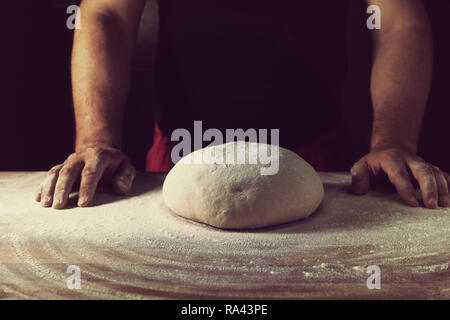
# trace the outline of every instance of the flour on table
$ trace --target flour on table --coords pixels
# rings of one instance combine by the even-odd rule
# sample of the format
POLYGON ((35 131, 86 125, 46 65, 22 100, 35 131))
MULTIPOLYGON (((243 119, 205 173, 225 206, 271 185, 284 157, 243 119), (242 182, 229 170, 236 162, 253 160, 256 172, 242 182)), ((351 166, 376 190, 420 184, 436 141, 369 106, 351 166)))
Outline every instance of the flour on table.
POLYGON ((441 297, 450 297, 448 274, 450 221, 449 209, 433 210, 404 207, 397 196, 374 193, 359 197, 349 196, 350 177, 346 175, 320 174, 325 188, 325 198, 318 210, 307 219, 299 222, 253 231, 222 231, 175 215, 164 205, 161 187, 165 175, 138 175, 136 184, 130 197, 119 198, 101 189, 96 200, 98 206, 87 208, 73 208, 60 211, 42 208, 31 199, 45 173, 1 173, 0 178, 0 298, 134 298, 148 298, 255 297, 259 298, 316 297, 320 292, 296 290, 299 286, 335 284, 326 288, 326 294, 345 294, 337 283, 347 284, 359 297, 372 294, 365 286, 366 275, 365 268, 369 265, 379 265, 384 273, 383 284, 393 280, 392 290, 421 279, 422 286, 418 296, 427 294, 427 286, 436 283, 442 288, 441 297), (76 291, 68 290, 66 284, 68 265, 80 265, 82 277, 82 290, 76 291))

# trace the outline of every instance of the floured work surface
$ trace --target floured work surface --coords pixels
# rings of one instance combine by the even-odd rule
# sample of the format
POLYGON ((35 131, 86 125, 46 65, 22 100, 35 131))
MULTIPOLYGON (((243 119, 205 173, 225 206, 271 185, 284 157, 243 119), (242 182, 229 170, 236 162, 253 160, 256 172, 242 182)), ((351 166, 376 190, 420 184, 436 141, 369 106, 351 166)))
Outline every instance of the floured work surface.
POLYGON ((0 173, 0 298, 24 298, 139 299, 143 298, 208 299, 253 298, 257 299, 318 298, 417 298, 450 299, 450 209, 430 210, 403 206, 396 195, 384 195, 377 193, 356 197, 349 194, 350 176, 342 174, 321 174, 325 189, 325 200, 317 212, 304 221, 257 231, 223 231, 188 221, 171 213, 162 202, 161 187, 165 175, 139 174, 131 196, 124 199, 103 191, 98 194, 96 206, 88 208, 71 208, 60 211, 42 208, 33 201, 34 192, 46 173, 0 173), (381 289, 368 290, 366 267, 376 264, 380 268, 381 289), (68 289, 67 280, 72 275, 65 272, 70 265, 79 267, 81 274, 81 289, 68 289))

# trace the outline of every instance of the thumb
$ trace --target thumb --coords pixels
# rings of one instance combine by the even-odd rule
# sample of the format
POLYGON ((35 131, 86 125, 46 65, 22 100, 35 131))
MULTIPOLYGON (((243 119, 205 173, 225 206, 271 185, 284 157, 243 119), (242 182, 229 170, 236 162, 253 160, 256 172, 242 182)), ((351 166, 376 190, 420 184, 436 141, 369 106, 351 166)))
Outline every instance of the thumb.
POLYGON ((129 192, 131 188, 136 175, 136 170, 129 160, 125 158, 120 165, 113 178, 112 179, 112 187, 118 194, 125 195, 129 192))
POLYGON ((366 161, 362 159, 357 162, 350 170, 352 178, 352 192, 357 195, 365 194, 369 191, 370 185, 370 173, 366 161))

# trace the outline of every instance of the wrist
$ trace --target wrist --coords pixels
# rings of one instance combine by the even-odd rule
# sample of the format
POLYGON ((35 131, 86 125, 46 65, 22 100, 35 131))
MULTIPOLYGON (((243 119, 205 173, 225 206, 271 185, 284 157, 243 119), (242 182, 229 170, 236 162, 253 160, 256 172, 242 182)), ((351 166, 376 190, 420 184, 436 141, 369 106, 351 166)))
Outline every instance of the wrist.
POLYGON ((371 150, 374 151, 394 148, 403 150, 413 154, 417 154, 420 129, 420 121, 401 121, 393 119, 388 119, 388 117, 379 115, 378 118, 382 119, 374 119, 373 124, 370 145, 371 150))
POLYGON ((113 149, 120 149, 120 144, 116 142, 115 142, 111 139, 104 139, 96 137, 94 140, 92 137, 80 138, 77 137, 75 144, 75 152, 79 152, 89 148, 113 149))
POLYGON ((400 141, 392 139, 372 139, 370 147, 371 151, 376 151, 390 149, 401 149, 409 152, 415 154, 417 153, 417 143, 412 142, 408 141, 400 141))

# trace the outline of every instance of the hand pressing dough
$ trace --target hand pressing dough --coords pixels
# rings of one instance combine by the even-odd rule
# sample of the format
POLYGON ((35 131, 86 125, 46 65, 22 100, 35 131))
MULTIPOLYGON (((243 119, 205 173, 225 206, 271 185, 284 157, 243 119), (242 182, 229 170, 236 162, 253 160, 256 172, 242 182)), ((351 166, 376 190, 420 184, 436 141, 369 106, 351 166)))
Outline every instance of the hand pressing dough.
POLYGON ((260 228, 289 222, 305 218, 315 211, 323 199, 324 191, 320 178, 313 168, 305 161, 292 151, 276 146, 244 142, 231 142, 224 145, 209 147, 196 151, 184 157, 174 166, 165 179, 163 187, 163 197, 166 204, 172 211, 179 215, 189 219, 223 229, 237 229, 260 228), (271 175, 261 175, 261 168, 268 167, 267 162, 250 162, 251 156, 257 156, 257 150, 262 146, 272 151, 279 151, 279 167, 278 173, 271 175), (218 155, 223 155, 231 151, 235 151, 242 156, 245 152, 245 164, 223 164, 212 161, 218 155), (199 156, 204 156, 210 162, 200 164, 194 161, 199 156), (255 148, 248 148, 251 144, 255 148))

